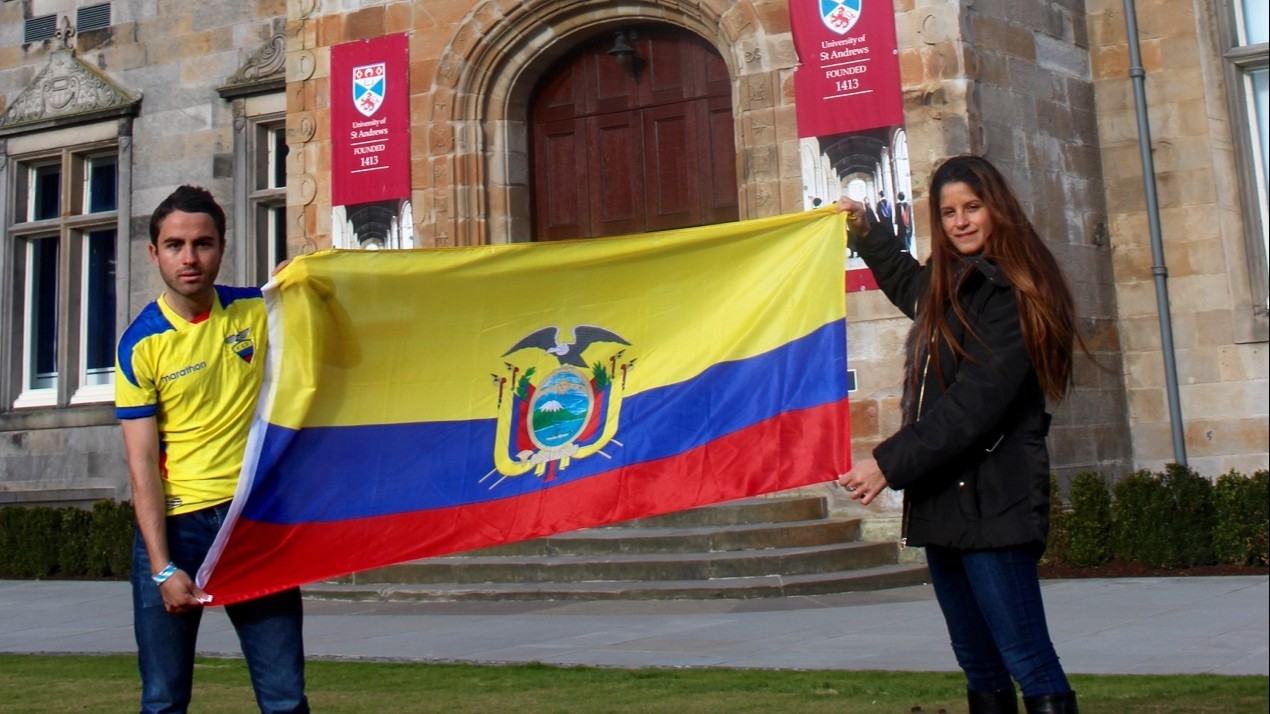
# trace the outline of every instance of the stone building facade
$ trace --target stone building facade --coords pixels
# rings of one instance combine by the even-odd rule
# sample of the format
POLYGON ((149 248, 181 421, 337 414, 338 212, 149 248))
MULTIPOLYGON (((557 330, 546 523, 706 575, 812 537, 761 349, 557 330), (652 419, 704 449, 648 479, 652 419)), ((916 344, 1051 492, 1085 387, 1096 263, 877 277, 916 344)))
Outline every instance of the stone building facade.
MULTIPOLYGON (((349 243, 350 214, 331 203, 331 47, 399 32, 409 34, 411 197, 395 215, 394 244, 425 248, 534 240, 532 110, 544 80, 581 46, 632 28, 690 34, 717 54, 731 87, 737 212, 742 220, 804 209, 793 79, 796 64, 787 0, 402 0, 215 0, 203 3, 59 0, 0 1, 0 323, 0 503, 72 501, 108 495, 127 497, 127 474, 102 362, 106 345, 162 287, 147 256, 149 210, 181 182, 207 186, 230 208, 229 250, 221 282, 260 282, 279 258, 349 243)), ((1073 284, 1089 357, 1079 360, 1074 392, 1057 410, 1050 441, 1056 471, 1063 476, 1093 469, 1111 477, 1175 461, 1155 283, 1123 9, 1111 0, 894 0, 919 256, 927 252, 926 187, 935 162, 953 153, 983 152, 1006 172, 1073 284)), ((1238 0, 1139 0, 1140 31, 1187 458, 1204 475, 1266 468, 1269 437, 1264 141, 1247 109, 1265 73, 1265 41, 1240 34, 1238 0)), ((860 455, 898 427, 901 347, 908 324, 878 291, 849 295, 850 357, 860 389, 852 395, 853 448, 860 455)))

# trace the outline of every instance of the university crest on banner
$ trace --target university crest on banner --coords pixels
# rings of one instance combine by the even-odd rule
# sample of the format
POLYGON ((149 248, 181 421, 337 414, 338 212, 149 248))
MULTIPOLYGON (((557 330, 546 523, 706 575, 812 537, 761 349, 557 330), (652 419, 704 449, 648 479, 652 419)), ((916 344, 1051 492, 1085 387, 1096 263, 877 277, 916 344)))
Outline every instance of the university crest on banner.
POLYGON ((374 115, 384 103, 386 80, 386 63, 382 62, 374 64, 356 67, 352 69, 353 79, 352 85, 353 103, 358 112, 368 118, 374 115))
POLYGON ((498 388, 498 413, 494 449, 495 468, 481 479, 482 483, 496 473, 502 476, 489 487, 496 488, 505 478, 523 475, 531 470, 544 481, 553 479, 559 469, 567 468, 572 460, 607 454, 602 450, 606 445, 623 446, 615 438, 626 379, 636 359, 624 359, 625 348, 631 344, 612 330, 592 325, 579 325, 572 330, 573 341, 562 341, 559 327, 544 327, 525 336, 503 354, 504 361, 504 374, 492 373, 494 387, 498 388), (539 363, 546 354, 557 364, 539 375, 539 363), (595 361, 588 365, 585 352, 595 361))
POLYGON ((852 29, 860 18, 863 0, 819 0, 821 18, 827 28, 839 34, 844 35, 852 29))

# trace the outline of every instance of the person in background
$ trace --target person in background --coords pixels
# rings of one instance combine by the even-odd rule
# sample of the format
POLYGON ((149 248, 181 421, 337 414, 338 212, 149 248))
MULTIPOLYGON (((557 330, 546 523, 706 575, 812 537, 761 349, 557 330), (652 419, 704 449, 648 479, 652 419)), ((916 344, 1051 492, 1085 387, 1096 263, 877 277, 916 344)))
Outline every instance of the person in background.
MULTIPOLYGON (((168 290, 140 311, 119 342, 116 369, 116 414, 122 427, 137 523, 131 576, 143 712, 186 712, 191 698, 196 640, 204 605, 212 599, 192 581, 226 517, 237 483, 264 369, 267 332, 265 306, 259 289, 228 287, 214 284, 225 249, 225 213, 209 192, 199 187, 182 186, 160 203, 151 217, 149 254, 168 290)), ((226 607, 246 660, 261 712, 309 712, 305 691, 301 594, 296 588, 226 607)))
POLYGON ((879 199, 876 208, 876 214, 878 218, 890 222, 892 218, 892 208, 888 200, 884 191, 879 191, 879 199))
POLYGON ((902 544, 925 547, 931 580, 948 629, 955 656, 966 677, 970 711, 977 714, 1017 712, 1016 681, 1029 714, 1077 713, 1077 702, 1051 641, 1044 612, 1037 567, 1048 535, 1050 472, 1046 439, 1051 418, 1045 405, 1062 400, 1071 384, 1075 330, 1073 298, 1053 255, 1042 241, 1001 173, 983 157, 964 155, 947 159, 934 170, 930 189, 931 256, 925 266, 900 249, 889 224, 871 219, 863 205, 847 197, 840 201, 857 249, 889 299, 914 322, 907 341, 901 428, 838 479, 852 497, 867 505, 887 488, 903 491, 902 544))
POLYGON ((897 236, 903 245, 904 250, 910 250, 912 231, 912 206, 907 200, 906 194, 900 191, 897 195, 897 199, 894 209, 897 231, 897 236))

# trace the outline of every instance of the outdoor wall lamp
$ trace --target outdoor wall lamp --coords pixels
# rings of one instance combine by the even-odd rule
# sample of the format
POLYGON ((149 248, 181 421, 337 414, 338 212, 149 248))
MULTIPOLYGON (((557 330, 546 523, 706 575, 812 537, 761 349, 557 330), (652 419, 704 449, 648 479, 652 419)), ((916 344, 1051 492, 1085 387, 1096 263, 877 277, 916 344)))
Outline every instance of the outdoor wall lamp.
MULTIPOLYGON (((616 62, 630 73, 634 81, 638 83, 643 64, 643 60, 638 56, 637 51, 628 41, 626 32, 620 30, 615 33, 615 39, 613 47, 607 51, 608 55, 612 56, 616 62)), ((637 38, 635 32, 630 31, 630 40, 637 38)))

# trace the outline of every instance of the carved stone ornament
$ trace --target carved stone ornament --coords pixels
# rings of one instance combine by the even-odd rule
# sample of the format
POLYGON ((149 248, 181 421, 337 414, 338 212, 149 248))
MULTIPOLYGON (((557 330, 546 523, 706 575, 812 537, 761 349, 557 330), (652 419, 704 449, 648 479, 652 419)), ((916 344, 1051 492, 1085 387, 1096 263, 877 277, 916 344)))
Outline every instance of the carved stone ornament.
POLYGON ((302 20, 313 14, 317 9, 318 4, 316 0, 288 0, 287 6, 287 16, 288 20, 302 20))
POLYGON ((253 89, 260 91, 277 91, 285 83, 286 57, 286 38, 284 33, 276 33, 245 62, 220 90, 222 96, 248 94, 253 89))
POLYGON ((316 132, 316 121, 311 113, 304 112, 297 115, 294 122, 288 126, 286 132, 288 144, 293 145, 302 144, 312 140, 316 132))
POLYGON ((313 176, 307 174, 299 177, 297 184, 301 205, 307 205, 313 202, 316 197, 317 191, 317 186, 316 181, 313 176))
POLYGON ((305 81, 312 77, 316 69, 316 60, 313 52, 307 50, 303 50, 298 52, 293 53, 288 64, 287 80, 296 82, 305 81))
POLYGON ((63 49, 52 53, 47 64, 18 96, 0 119, 0 133, 8 133, 16 129, 32 129, 41 124, 64 123, 77 117, 87 121, 120 114, 135 114, 141 99, 141 93, 125 89, 77 58, 73 50, 63 49))

